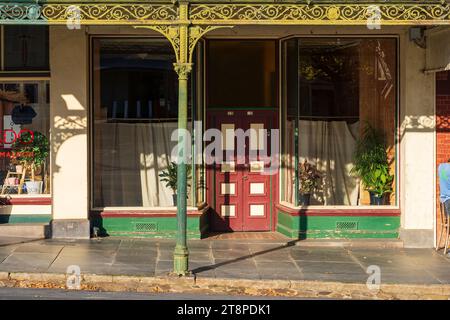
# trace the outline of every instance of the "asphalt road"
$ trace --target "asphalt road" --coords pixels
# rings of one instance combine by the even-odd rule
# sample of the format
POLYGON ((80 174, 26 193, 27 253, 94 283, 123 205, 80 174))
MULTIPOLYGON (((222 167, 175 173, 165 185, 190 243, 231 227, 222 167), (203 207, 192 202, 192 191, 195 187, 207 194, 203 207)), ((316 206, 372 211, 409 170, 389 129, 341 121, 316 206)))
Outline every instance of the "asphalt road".
POLYGON ((244 296, 222 295, 207 295, 185 294, 176 294, 172 293, 162 294, 137 293, 133 292, 103 292, 81 291, 53 289, 15 288, 0 288, 0 300, 192 300, 196 299, 205 300, 258 300, 277 299, 277 297, 260 297, 244 296))

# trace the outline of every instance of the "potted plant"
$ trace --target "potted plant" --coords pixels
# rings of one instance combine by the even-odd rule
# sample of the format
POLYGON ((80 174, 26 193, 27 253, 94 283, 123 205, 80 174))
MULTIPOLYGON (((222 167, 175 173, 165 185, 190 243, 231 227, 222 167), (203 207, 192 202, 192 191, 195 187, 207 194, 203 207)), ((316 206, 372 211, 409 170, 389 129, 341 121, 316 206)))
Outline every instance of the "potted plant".
MULTIPOLYGON (((170 162, 167 168, 158 176, 162 179, 159 179, 163 182, 166 182, 166 187, 168 187, 172 189, 173 193, 172 198, 173 196, 173 205, 176 206, 177 204, 177 164, 174 162, 170 162)), ((191 176, 191 165, 187 164, 187 175, 188 181, 189 181, 189 180, 191 176)), ((190 184, 188 182, 188 188, 190 184)))
POLYGON ((321 175, 315 166, 307 162, 306 158, 305 161, 300 165, 299 170, 299 183, 300 181, 299 190, 299 204, 307 206, 310 205, 310 199, 313 192, 319 188, 321 179, 321 175))
POLYGON ((370 124, 366 124, 360 139, 358 140, 354 156, 354 164, 351 173, 359 177, 363 186, 370 194, 370 205, 383 205, 386 201, 386 195, 392 192, 392 185, 394 178, 394 176, 390 174, 390 167, 386 150, 385 136, 383 132, 374 128, 370 124))
POLYGON ((15 142, 13 146, 14 151, 18 154, 16 160, 24 166, 22 167, 29 169, 31 173, 31 180, 25 182, 27 193, 32 194, 38 194, 42 192, 42 187, 43 181, 35 181, 35 173, 37 170, 41 170, 42 166, 45 162, 49 154, 49 143, 46 136, 39 132, 34 132, 33 135, 28 132, 21 135, 15 142))

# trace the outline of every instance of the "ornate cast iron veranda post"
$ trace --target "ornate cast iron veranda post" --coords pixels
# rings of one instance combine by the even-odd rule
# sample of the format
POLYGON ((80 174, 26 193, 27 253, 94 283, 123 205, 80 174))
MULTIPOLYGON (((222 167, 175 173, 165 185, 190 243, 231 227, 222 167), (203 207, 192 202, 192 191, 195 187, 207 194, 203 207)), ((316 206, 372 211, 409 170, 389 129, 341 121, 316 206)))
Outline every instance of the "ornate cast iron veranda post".
POLYGON ((178 136, 177 191, 177 225, 176 244, 174 252, 174 273, 178 275, 186 275, 188 272, 188 262, 187 233, 187 160, 188 162, 187 154, 188 148, 187 144, 190 140, 186 134, 187 130, 188 88, 188 81, 189 75, 192 69, 192 63, 188 63, 189 55, 189 43, 188 34, 189 30, 188 13, 188 5, 184 3, 180 3, 179 12, 179 54, 178 61, 173 65, 178 75, 179 81, 178 108, 178 136))
POLYGON ((190 35, 190 29, 188 17, 188 3, 180 2, 178 8, 178 18, 175 24, 170 25, 148 26, 137 26, 134 28, 143 28, 155 30, 165 36, 170 42, 174 50, 176 58, 176 62, 173 69, 177 72, 179 81, 178 108, 178 133, 177 186, 177 221, 176 244, 174 251, 174 273, 180 276, 188 275, 187 223, 187 161, 189 161, 187 155, 189 139, 187 135, 187 124, 188 116, 187 112, 188 106, 188 83, 189 75, 192 69, 189 35, 190 35))
POLYGON ((187 160, 188 162, 187 154, 188 148, 187 144, 190 140, 187 134, 187 125, 188 83, 188 78, 192 67, 192 63, 183 62, 179 62, 174 64, 179 80, 178 113, 178 140, 177 187, 177 227, 176 244, 174 252, 174 273, 181 275, 186 275, 188 271, 188 259, 187 236, 187 160))
MULTIPOLYGON (((210 31, 225 26, 192 26, 189 20, 188 3, 180 3, 179 11, 178 52, 178 58, 176 63, 174 63, 174 69, 178 75, 179 81, 178 110, 178 139, 177 190, 177 229, 176 244, 174 252, 174 273, 178 275, 185 275, 189 273, 188 262, 189 254, 187 244, 187 187, 188 183, 187 178, 187 165, 190 160, 187 156, 189 148, 190 138, 187 133, 188 107, 188 80, 193 66, 192 59, 195 46, 199 39, 205 34, 210 31)), ((174 48, 177 48, 176 41, 173 41, 174 48)))

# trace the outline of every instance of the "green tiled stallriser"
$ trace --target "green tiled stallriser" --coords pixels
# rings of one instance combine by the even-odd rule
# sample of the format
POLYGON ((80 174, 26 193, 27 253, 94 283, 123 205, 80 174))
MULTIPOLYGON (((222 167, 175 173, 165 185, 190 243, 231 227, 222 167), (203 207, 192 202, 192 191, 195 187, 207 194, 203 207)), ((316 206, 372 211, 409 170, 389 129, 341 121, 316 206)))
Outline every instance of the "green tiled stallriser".
MULTIPOLYGON (((142 217, 143 218, 135 217, 130 218, 122 217, 105 217, 101 218, 97 216, 91 218, 92 226, 99 228, 99 236, 103 236, 107 235, 112 236, 127 236, 132 237, 155 238, 167 239, 176 237, 177 223, 176 217, 155 217, 150 218, 142 217), (142 230, 142 228, 147 228, 147 230, 142 230)), ((198 217, 188 217, 187 222, 187 237, 190 239, 200 239, 202 232, 207 230, 207 226, 204 222, 204 218, 196 216, 198 217)))
POLYGON ((52 216, 50 215, 25 214, 27 215, 20 214, 2 215, 4 214, 0 215, 0 224, 12 223, 49 223, 51 220, 52 216))
POLYGON ((301 239, 339 239, 362 238, 387 238, 394 239, 399 237, 400 220, 399 216, 371 216, 345 216, 341 215, 331 216, 292 216, 283 212, 279 212, 278 216, 277 231, 285 235, 290 238, 301 239), (353 229, 342 229, 336 228, 340 225, 351 226, 353 229))

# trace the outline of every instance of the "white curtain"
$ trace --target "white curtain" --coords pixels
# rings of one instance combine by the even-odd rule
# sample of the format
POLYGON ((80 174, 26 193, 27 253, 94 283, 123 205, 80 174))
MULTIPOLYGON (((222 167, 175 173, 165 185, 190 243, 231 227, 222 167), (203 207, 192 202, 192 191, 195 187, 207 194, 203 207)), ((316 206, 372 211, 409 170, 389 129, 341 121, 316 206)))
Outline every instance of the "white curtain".
POLYGON ((359 130, 359 122, 350 125, 345 121, 314 121, 300 120, 299 125, 299 160, 302 164, 305 159, 310 163, 316 166, 323 178, 321 188, 311 197, 311 205, 358 205, 359 182, 357 178, 353 177, 350 173, 352 166, 353 158, 356 145, 356 140, 359 130))
POLYGON ((106 206, 128 206, 161 207, 173 206, 172 190, 165 186, 165 182, 161 182, 159 175, 167 166, 169 162, 177 160, 170 158, 172 150, 177 142, 170 139, 173 131, 177 129, 177 122, 162 122, 160 123, 131 124, 121 123, 105 123, 96 125, 97 132, 101 135, 99 150, 100 157, 97 167, 103 172, 96 176, 101 177, 101 201, 95 201, 102 203, 106 206))

